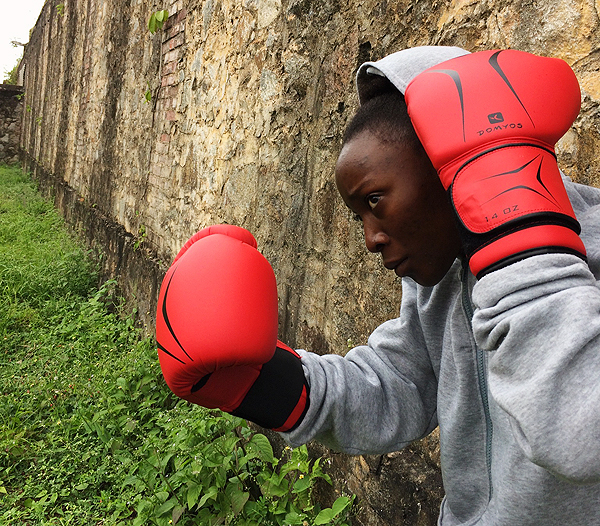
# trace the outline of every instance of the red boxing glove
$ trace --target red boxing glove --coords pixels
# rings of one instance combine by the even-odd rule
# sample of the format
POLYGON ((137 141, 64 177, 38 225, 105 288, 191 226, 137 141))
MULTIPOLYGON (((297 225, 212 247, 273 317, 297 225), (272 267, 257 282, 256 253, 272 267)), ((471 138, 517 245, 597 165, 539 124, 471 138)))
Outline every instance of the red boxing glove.
POLYGON ((180 251, 164 279, 160 290, 157 311, 156 333, 160 364, 167 384, 177 396, 196 404, 225 411, 278 431, 290 430, 299 423, 308 408, 308 387, 298 354, 277 340, 278 320, 277 290, 274 273, 268 262, 258 251, 255 238, 245 229, 229 225, 218 225, 204 229, 193 236, 180 251))
POLYGON ((472 272, 478 277, 531 255, 553 252, 572 253, 585 259, 585 248, 579 236, 580 228, 565 190, 556 161, 554 145, 573 123, 580 109, 580 92, 578 82, 571 68, 562 60, 542 57, 514 50, 478 52, 446 61, 421 73, 406 87, 405 98, 412 123, 450 198, 458 218, 464 248, 472 272))

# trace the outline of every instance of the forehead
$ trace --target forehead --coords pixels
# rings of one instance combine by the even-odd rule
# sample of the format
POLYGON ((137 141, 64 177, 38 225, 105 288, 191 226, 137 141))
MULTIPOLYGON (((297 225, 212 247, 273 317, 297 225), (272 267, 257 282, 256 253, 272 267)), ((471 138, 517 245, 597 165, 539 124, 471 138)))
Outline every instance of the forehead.
POLYGON ((368 183, 394 173, 402 171, 404 167, 413 163, 415 155, 415 149, 400 142, 393 142, 383 141, 374 134, 366 131, 357 135, 344 145, 336 163, 335 175, 338 188, 342 194, 351 195, 356 193, 368 183))

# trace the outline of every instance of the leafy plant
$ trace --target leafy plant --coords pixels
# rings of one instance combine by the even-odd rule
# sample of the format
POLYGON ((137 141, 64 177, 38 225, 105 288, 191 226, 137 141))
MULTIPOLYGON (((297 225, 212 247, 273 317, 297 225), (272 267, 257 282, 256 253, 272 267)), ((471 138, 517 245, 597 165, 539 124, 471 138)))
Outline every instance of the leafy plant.
POLYGON ((144 102, 146 103, 150 103, 152 100, 152 89, 149 82, 147 82, 147 88, 144 94, 144 102))
POLYGON ((164 24, 167 20, 169 15, 167 10, 158 10, 160 11, 153 12, 150 17, 148 23, 148 28, 151 34, 154 34, 163 27, 164 24))
POLYGON ((90 254, 69 234, 51 204, 38 195, 33 184, 19 170, 0 166, 0 387, 0 524, 5 525, 193 525, 345 525, 354 500, 352 496, 340 496, 330 508, 322 508, 313 496, 316 481, 329 481, 321 459, 311 460, 305 447, 285 450, 278 458, 266 436, 250 428, 245 421, 175 399, 165 384, 157 360, 155 342, 143 334, 119 297, 116 282, 110 280, 96 288, 95 264, 90 254))
POLYGON ((146 239, 147 235, 146 227, 142 224, 138 229, 138 234, 134 243, 134 250, 138 250, 142 244, 143 244, 146 239))
MULTIPOLYGON (((148 23, 148 29, 150 33, 154 35, 157 31, 162 29, 164 25, 167 21, 169 16, 168 10, 159 10, 152 13, 149 18, 148 23)), ((147 88, 144 93, 144 103, 151 103, 153 95, 153 91, 151 87, 150 82, 147 82, 147 88)))
POLYGON ((9 71, 6 71, 3 83, 7 84, 14 85, 18 84, 18 69, 22 58, 18 58, 16 63, 13 68, 9 71))

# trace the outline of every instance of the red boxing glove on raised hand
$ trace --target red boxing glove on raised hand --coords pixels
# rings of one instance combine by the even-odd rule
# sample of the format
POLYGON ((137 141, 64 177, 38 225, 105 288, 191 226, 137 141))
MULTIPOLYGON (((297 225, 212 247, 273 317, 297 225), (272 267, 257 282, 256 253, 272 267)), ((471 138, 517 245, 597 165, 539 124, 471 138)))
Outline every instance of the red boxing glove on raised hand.
POLYGON ((406 87, 405 98, 412 123, 450 198, 458 218, 464 248, 472 272, 478 277, 531 255, 553 252, 572 253, 585 259, 585 248, 579 236, 580 228, 565 190, 556 161, 554 145, 573 123, 580 109, 580 89, 574 73, 564 61, 512 50, 473 53, 444 62, 421 73, 406 87))
POLYGON ((274 273, 267 260, 257 251, 255 238, 245 229, 229 225, 216 225, 198 232, 183 247, 163 280, 158 300, 156 334, 160 363, 167 384, 177 396, 196 404, 225 411, 278 431, 290 430, 299 423, 308 408, 308 387, 298 354, 277 340, 278 320, 277 290, 274 273))

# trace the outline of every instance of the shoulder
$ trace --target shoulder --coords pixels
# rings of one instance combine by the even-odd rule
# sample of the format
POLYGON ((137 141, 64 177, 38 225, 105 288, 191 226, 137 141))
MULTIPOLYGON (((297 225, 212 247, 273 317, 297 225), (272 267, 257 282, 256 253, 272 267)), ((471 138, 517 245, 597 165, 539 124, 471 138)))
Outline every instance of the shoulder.
POLYGON ((594 187, 576 183, 565 177, 564 182, 576 216, 581 226, 581 237, 586 247, 588 262, 590 268, 596 277, 596 279, 600 279, 600 189, 594 187))
POLYGON ((600 206, 600 189, 595 187, 573 182, 571 179, 563 174, 563 181, 568 194, 576 213, 584 211, 600 206))

